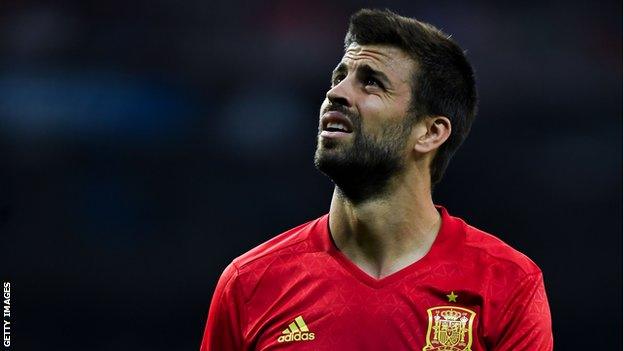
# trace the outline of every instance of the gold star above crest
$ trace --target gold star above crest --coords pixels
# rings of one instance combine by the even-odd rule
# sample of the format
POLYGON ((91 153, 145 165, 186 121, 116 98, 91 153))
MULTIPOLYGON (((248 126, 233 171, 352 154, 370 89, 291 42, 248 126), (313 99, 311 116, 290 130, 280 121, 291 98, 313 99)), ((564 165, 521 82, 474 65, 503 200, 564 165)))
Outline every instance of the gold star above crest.
POLYGON ((452 290, 451 293, 445 296, 447 297, 449 302, 457 302, 456 300, 458 296, 459 295, 454 294, 454 293, 452 290))

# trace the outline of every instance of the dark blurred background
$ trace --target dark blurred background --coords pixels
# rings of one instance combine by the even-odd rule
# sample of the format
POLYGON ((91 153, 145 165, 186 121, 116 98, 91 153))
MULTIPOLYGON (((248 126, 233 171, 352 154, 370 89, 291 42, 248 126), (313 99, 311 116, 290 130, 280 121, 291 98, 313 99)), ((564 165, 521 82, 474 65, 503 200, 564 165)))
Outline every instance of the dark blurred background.
POLYGON ((552 310, 556 350, 622 350, 622 2, 590 1, 427 1, 258 1, 44 1, 1 1, 0 7, 0 278, 12 282, 12 344, 14 350, 198 350, 209 303, 219 273, 233 258, 278 233, 327 212, 333 185, 312 167, 319 106, 329 84, 330 72, 340 59, 348 15, 362 7, 384 7, 432 23, 451 34, 466 50, 477 72, 481 108, 470 137, 456 156, 433 197, 453 214, 496 235, 533 258, 543 269, 552 310))

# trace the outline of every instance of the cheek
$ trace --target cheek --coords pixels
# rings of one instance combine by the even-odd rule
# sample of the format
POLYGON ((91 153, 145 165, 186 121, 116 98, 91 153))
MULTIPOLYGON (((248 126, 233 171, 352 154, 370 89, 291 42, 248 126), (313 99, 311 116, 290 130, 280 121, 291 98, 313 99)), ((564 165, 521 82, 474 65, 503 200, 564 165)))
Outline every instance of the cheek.
POLYGON ((366 133, 372 135, 378 135, 386 126, 402 123, 406 116, 404 109, 398 107, 396 102, 388 103, 384 101, 378 96, 372 96, 360 102, 358 108, 362 121, 362 130, 366 133))

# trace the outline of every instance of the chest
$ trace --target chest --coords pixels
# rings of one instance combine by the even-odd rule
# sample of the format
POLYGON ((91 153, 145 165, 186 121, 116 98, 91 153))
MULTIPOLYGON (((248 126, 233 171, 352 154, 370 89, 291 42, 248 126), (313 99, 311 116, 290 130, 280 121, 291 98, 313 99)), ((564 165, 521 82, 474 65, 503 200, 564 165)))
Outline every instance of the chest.
POLYGON ((417 277, 392 284, 374 287, 338 274, 324 276, 308 275, 302 278, 293 275, 289 285, 274 284, 268 287, 260 287, 247 309, 246 334, 250 349, 259 350, 418 350, 429 351, 438 350, 453 351, 484 350, 484 337, 487 322, 485 315, 488 311, 483 292, 473 284, 459 279, 427 279, 427 276, 417 277))

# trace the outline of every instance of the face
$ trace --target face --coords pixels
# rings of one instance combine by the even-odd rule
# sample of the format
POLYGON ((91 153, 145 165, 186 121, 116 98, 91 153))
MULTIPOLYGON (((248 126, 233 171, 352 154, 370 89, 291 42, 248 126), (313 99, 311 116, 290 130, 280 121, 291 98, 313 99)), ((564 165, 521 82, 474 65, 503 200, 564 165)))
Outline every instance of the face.
POLYGON ((410 116, 411 86, 410 82, 415 66, 414 61, 398 48, 380 45, 361 45, 353 44, 347 48, 341 61, 332 73, 331 86, 321 107, 315 163, 318 169, 331 178, 343 194, 353 201, 358 202, 383 194, 391 178, 403 170, 410 152, 409 138, 412 124, 410 116))

